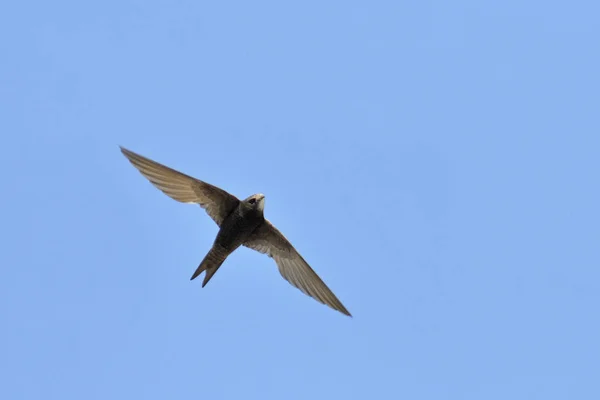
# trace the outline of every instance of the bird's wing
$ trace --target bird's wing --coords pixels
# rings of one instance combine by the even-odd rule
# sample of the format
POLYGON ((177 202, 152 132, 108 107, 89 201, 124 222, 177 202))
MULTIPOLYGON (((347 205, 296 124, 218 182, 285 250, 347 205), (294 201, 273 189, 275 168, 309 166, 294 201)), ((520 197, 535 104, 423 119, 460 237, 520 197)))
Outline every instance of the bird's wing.
POLYGON ((238 206, 239 199, 225 191, 217 187, 189 176, 121 147, 121 151, 136 168, 156 187, 175 200, 185 203, 194 203, 198 204, 205 209, 209 216, 220 226, 225 218, 238 206))
POLYGON ((351 316, 349 312, 291 244, 278 229, 273 226, 267 219, 263 224, 259 226, 243 245, 261 253, 266 254, 274 259, 282 276, 291 284, 316 300, 346 315, 351 316))

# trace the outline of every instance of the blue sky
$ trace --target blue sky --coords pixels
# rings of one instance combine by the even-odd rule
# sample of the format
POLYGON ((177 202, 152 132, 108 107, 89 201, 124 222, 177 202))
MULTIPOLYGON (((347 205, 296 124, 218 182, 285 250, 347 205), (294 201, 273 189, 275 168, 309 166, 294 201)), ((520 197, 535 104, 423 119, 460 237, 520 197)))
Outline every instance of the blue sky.
POLYGON ((175 398, 246 399, 599 399, 600 363, 599 148, 600 64, 598 2, 515 1, 343 2, 268 2, 126 1, 80 2, 5 1, 0 7, 0 177, 5 188, 1 200, 0 305, 0 399, 156 399, 175 398), (291 241, 355 316, 349 319, 303 295, 282 279, 271 259, 243 248, 233 254, 206 287, 188 279, 209 248, 218 229, 201 208, 177 203, 151 186, 120 154, 118 144, 244 197, 257 192, 266 193, 266 215, 291 241))

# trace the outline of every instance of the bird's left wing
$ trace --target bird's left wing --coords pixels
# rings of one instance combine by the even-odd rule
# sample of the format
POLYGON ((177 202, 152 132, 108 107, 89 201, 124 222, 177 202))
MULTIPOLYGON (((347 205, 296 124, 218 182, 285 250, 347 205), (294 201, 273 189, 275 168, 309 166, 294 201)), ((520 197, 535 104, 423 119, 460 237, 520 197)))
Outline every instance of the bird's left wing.
POLYGON ((351 316, 349 312, 303 258, 295 249, 279 230, 272 225, 267 219, 263 224, 259 226, 243 245, 261 253, 266 254, 274 259, 282 276, 291 284, 316 300, 346 315, 351 316))
POLYGON ((185 203, 196 203, 206 210, 209 216, 220 226, 225 218, 238 206, 239 199, 227 192, 217 187, 184 174, 131 151, 121 147, 121 151, 128 159, 139 171, 143 175, 156 187, 175 200, 185 203))

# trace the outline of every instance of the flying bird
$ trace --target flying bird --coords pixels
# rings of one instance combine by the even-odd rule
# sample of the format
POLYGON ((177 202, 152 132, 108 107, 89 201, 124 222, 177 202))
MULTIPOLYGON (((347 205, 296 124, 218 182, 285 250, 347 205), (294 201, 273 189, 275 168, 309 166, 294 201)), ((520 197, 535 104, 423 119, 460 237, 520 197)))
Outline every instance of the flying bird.
POLYGON ((264 217, 265 196, 259 193, 242 200, 215 186, 182 173, 124 148, 120 147, 122 152, 135 167, 156 187, 174 200, 184 203, 199 204, 216 223, 220 227, 212 247, 193 274, 191 280, 205 272, 202 288, 206 285, 231 253, 241 246, 249 247, 274 259, 283 278, 307 295, 324 304, 348 316, 352 316, 344 306, 279 230, 264 217))

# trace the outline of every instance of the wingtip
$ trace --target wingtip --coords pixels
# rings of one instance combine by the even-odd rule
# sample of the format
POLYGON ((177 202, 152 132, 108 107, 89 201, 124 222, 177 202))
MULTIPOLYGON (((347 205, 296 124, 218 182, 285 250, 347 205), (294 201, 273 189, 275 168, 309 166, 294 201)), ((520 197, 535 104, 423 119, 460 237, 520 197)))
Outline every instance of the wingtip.
POLYGON ((120 145, 119 146, 120 151, 128 160, 132 160, 130 158, 130 154, 133 153, 124 147, 120 145))
POLYGON ((346 307, 338 301, 338 304, 326 304, 330 307, 335 310, 351 318, 353 318, 352 314, 348 311, 346 307))

